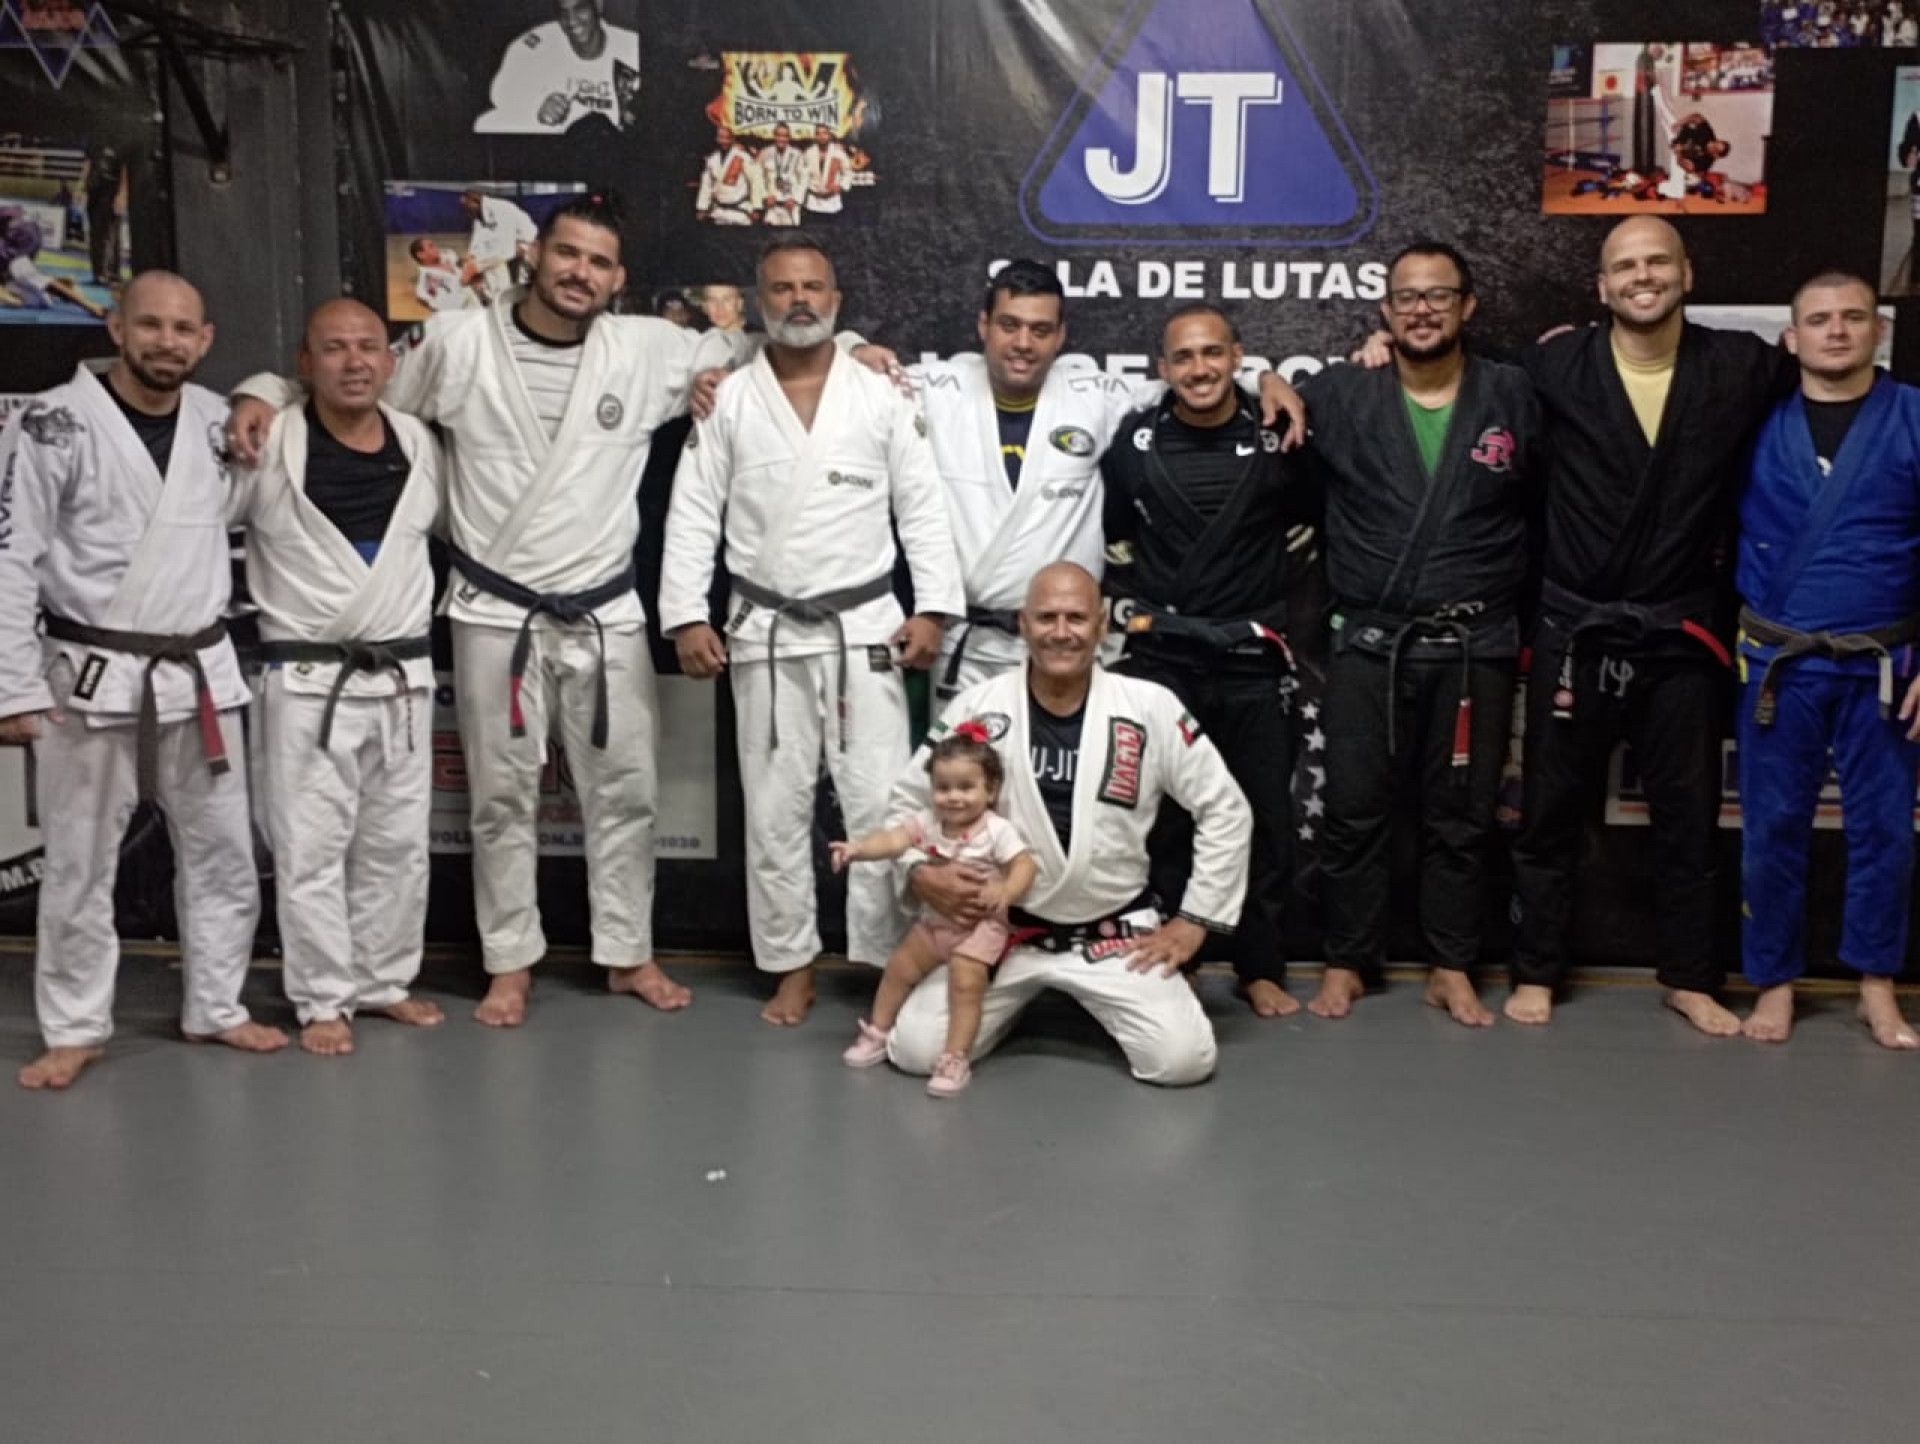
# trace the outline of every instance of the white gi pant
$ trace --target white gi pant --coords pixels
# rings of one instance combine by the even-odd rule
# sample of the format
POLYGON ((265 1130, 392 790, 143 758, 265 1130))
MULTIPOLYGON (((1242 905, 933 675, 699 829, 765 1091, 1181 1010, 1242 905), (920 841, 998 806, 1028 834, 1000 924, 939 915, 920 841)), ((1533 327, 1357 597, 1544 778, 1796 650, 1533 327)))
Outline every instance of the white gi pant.
POLYGON ((509 675, 516 630, 454 621, 456 706, 469 786, 476 911, 486 971, 494 975, 529 968, 547 952, 537 901, 540 791, 549 734, 558 731, 583 814, 593 961, 606 967, 633 967, 652 959, 657 712, 655 675, 644 629, 637 624, 604 632, 609 729, 604 751, 592 744, 596 670, 601 656, 592 627, 548 625, 542 618, 535 623, 521 698, 526 735, 517 739, 509 734, 509 675))
MULTIPOLYGON (((1090 962, 1076 952, 1052 953, 1031 947, 1016 947, 1001 961, 983 998, 981 1025, 970 1056, 977 1060, 1002 1043, 1021 1013, 1044 989, 1059 989, 1084 1007, 1121 1047, 1136 1080, 1166 1086, 1196 1085, 1211 1076, 1218 1053, 1212 1027, 1187 981, 1178 973, 1166 977, 1158 968, 1141 974, 1129 971, 1122 956, 1090 962)), ((929 1074, 944 1050, 948 1026, 948 969, 943 966, 921 981, 904 1004, 889 1039, 889 1057, 896 1067, 913 1074, 929 1074)))
POLYGON ((284 987, 302 1025, 394 1005, 405 998, 421 964, 428 893, 432 766, 432 696, 425 689, 398 696, 341 697, 334 714, 329 749, 322 753, 317 742, 326 696, 287 691, 284 670, 266 670, 256 683, 255 795, 274 854, 278 918, 284 964, 284 987))
MULTIPOLYGON (((113 897, 122 840, 138 801, 136 729, 133 725, 92 726, 72 711, 60 723, 44 716, 34 750, 37 808, 43 824, 44 870, 38 897, 35 1005, 47 1047, 99 1046, 109 1040, 119 952, 113 897)), ((158 737, 157 793, 175 856, 174 894, 184 970, 183 1032, 204 1036, 220 1033, 250 1020, 239 1000, 251 954, 259 911, 259 892, 248 803, 244 739, 237 710, 219 714, 231 771, 217 777, 208 770, 197 719, 161 724, 158 737)), ((57 665, 51 679, 56 706, 63 706, 72 688, 71 670, 57 665)))
POLYGON ((709 221, 714 224, 729 226, 746 226, 752 224, 752 217, 744 203, 730 205, 715 203, 709 211, 709 221))
MULTIPOLYGON (((823 756, 837 794, 848 837, 855 838, 885 825, 888 793, 910 758, 908 709, 904 686, 896 670, 872 671, 868 647, 848 646, 845 657, 847 717, 841 718, 837 693, 840 658, 836 653, 729 664, 736 715, 737 752, 745 804, 748 915, 756 965, 765 972, 786 973, 808 965, 819 955, 813 828, 817 784, 823 756), (779 747, 771 746, 770 727, 777 702, 779 747)), ((866 866, 848 869, 847 931, 849 959, 881 967, 909 922, 896 903, 889 868, 866 866)))

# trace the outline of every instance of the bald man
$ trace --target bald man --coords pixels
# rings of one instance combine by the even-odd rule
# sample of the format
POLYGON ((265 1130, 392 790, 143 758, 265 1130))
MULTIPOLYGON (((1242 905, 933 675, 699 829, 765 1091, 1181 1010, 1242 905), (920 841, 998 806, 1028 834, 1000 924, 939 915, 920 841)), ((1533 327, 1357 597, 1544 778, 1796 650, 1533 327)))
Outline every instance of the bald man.
MULTIPOLYGON (((886 815, 900 815, 928 804, 927 749, 964 721, 978 722, 1003 761, 1006 783, 997 805, 1040 862, 1039 880, 1012 914, 1015 941, 986 989, 973 1059, 992 1051, 1041 992, 1057 989, 1081 1004, 1120 1045, 1136 1080, 1166 1086, 1197 1084, 1211 1075, 1217 1055, 1211 1024, 1179 972, 1211 931, 1229 933, 1240 918, 1252 848, 1253 812, 1214 745, 1174 692, 1154 681, 1107 672, 1097 661, 1106 619, 1098 582, 1075 562, 1056 562, 1035 573, 1018 618, 1030 661, 965 689, 950 704, 894 787, 886 815), (1193 819, 1191 866, 1180 898, 1154 897, 1147 841, 1164 800, 1179 804, 1193 819)), ((948 1006, 944 968, 919 983, 900 1012, 888 1044, 892 1063, 911 1074, 949 1073, 957 1061, 944 1054, 948 1006)), ((985 879, 961 867, 926 866, 924 857, 906 865, 910 890, 923 904, 958 923, 974 923, 986 914, 985 879)))
POLYGON ((185 982, 181 1026, 187 1037, 261 1053, 286 1046, 284 1033, 251 1021, 240 1000, 259 908, 238 711, 247 695, 224 622, 231 581, 225 522, 224 401, 188 381, 214 338, 198 291, 176 275, 149 271, 131 281, 107 325, 119 355, 102 376, 82 366, 68 383, 38 396, 0 432, 0 742, 33 745, 45 848, 36 943, 36 1006, 46 1050, 17 1075, 29 1089, 63 1089, 102 1054, 110 1036, 118 953, 112 895, 121 840, 138 800, 150 799, 163 810, 171 840, 185 982))
POLYGON ((1686 322, 1683 305, 1694 275, 1680 234, 1664 220, 1639 216, 1616 225, 1603 244, 1595 284, 1609 322, 1556 337, 1523 357, 1545 412, 1546 511, 1541 605, 1533 641, 1524 748, 1524 823, 1514 853, 1519 928, 1506 1016, 1520 1023, 1545 1024, 1567 972, 1574 875, 1615 744, 1627 740, 1649 805, 1660 980, 1667 1004, 1707 1035, 1732 1036, 1740 1022, 1717 998, 1725 972, 1714 946, 1716 828, 1721 790, 1720 749, 1731 685, 1725 623, 1732 535, 1747 452, 1759 423, 1796 380, 1791 357, 1749 334, 1711 330, 1686 322))
POLYGON ((274 852, 284 985, 301 1024, 300 1046, 319 1056, 351 1053, 357 1013, 424 1027, 443 1021, 437 1005, 408 995, 420 965, 427 900, 432 758, 431 568, 427 540, 440 521, 444 493, 437 443, 428 426, 380 402, 394 365, 382 319, 359 301, 341 298, 318 307, 308 322, 297 365, 310 399, 277 415, 258 467, 236 471, 229 520, 247 528, 248 589, 260 609, 262 670, 256 679, 255 798, 274 852))

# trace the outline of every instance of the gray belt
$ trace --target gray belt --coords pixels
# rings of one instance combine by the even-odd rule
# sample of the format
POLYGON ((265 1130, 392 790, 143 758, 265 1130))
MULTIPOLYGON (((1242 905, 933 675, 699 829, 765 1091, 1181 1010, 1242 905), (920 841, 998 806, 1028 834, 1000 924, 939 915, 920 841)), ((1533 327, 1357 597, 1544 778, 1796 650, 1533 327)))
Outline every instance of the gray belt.
POLYGON ((838 749, 845 751, 847 717, 845 639, 840 612, 890 594, 893 580, 890 572, 857 586, 804 598, 789 597, 744 578, 734 577, 732 585, 737 596, 771 611, 768 639, 770 742, 773 749, 779 746, 777 715, 777 668, 773 668, 775 646, 782 621, 789 618, 805 623, 828 623, 835 633, 837 657, 837 700, 840 723, 838 749))

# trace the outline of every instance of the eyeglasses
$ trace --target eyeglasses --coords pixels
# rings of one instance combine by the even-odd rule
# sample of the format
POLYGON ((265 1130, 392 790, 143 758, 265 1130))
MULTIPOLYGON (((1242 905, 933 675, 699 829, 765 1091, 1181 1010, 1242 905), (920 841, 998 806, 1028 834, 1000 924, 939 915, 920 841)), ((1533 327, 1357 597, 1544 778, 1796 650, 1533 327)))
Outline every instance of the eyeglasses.
POLYGON ((1437 286, 1423 289, 1406 288, 1393 290, 1387 294, 1391 308, 1397 313, 1408 313, 1414 311, 1423 300, 1432 311, 1440 312, 1451 309, 1465 293, 1461 287, 1437 286))

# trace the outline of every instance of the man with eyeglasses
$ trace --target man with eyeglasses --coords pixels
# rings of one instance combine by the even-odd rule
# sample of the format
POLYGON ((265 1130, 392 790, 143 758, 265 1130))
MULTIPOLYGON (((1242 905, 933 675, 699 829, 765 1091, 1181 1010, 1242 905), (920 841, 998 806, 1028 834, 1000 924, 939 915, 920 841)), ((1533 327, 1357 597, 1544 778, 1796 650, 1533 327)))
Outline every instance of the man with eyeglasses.
POLYGON ((1326 492, 1327 577, 1337 607, 1324 706, 1327 823, 1323 839, 1327 969, 1309 1010, 1322 1017, 1341 1018, 1383 972, 1390 901, 1390 834, 1402 783, 1417 783, 1421 836, 1419 919, 1431 972, 1425 999, 1466 1026, 1488 1026, 1495 1020, 1475 991, 1490 836, 1521 638, 1515 605, 1526 573, 1531 461, 1539 423, 1534 391, 1520 369, 1465 354, 1461 335, 1476 306, 1469 264, 1451 245, 1420 241, 1394 258, 1381 312, 1395 343, 1392 368, 1331 367, 1303 387, 1312 428, 1308 451, 1326 492))
POLYGON ((1664 1001, 1703 1033, 1729 1037, 1740 1023, 1717 999, 1724 975, 1714 949, 1716 825, 1721 792, 1720 754, 1730 655, 1715 625, 1724 598, 1737 495, 1754 430, 1797 375, 1790 357, 1754 336, 1688 324, 1682 306, 1694 278, 1681 237, 1665 220, 1638 216, 1617 224, 1603 243, 1596 285, 1609 323, 1552 338, 1523 357, 1546 415, 1546 507, 1541 609, 1534 637, 1524 745, 1524 822, 1514 850, 1518 927, 1507 1016, 1520 1023, 1545 1024, 1566 974, 1574 879, 1587 823, 1616 743, 1626 738, 1648 801, 1664 1001))

